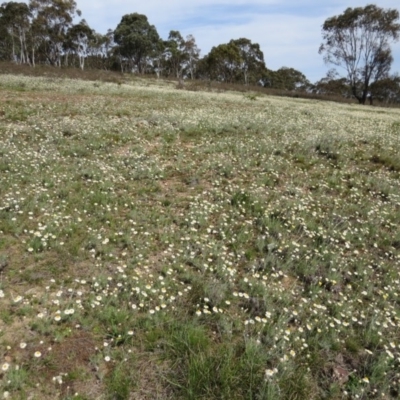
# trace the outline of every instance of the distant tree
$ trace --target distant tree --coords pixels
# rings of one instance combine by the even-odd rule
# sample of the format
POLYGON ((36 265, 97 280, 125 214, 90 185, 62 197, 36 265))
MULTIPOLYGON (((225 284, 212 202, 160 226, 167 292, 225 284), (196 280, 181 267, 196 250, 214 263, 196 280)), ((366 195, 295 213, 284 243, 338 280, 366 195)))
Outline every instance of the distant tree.
POLYGON ((210 55, 206 55, 198 60, 196 67, 195 76, 196 79, 207 80, 211 79, 210 71, 209 56, 210 55))
POLYGON ((240 55, 238 47, 232 43, 222 44, 212 48, 209 54, 207 55, 205 64, 210 78, 216 80, 231 83, 235 81, 238 74, 240 70, 240 55))
POLYGON ((166 50, 168 45, 166 41, 159 39, 154 48, 153 51, 150 56, 151 62, 153 69, 153 71, 157 76, 158 79, 165 68, 166 52, 166 50))
POLYGON ((343 77, 342 78, 338 78, 327 76, 318 81, 314 84, 312 89, 313 93, 316 93, 322 95, 335 95, 340 96, 346 98, 351 98, 352 96, 351 88, 348 83, 347 78, 343 77))
POLYGON ((375 81, 371 86, 371 91, 374 95, 374 98, 378 99, 380 102, 388 104, 400 104, 400 77, 398 74, 394 74, 378 81, 375 81))
POLYGON ((187 56, 186 65, 186 70, 188 77, 189 75, 191 79, 194 79, 194 77, 199 60, 200 56, 200 50, 197 45, 195 39, 193 35, 189 34, 186 38, 184 45, 184 50, 187 56))
MULTIPOLYGON (((81 12, 77 8, 77 3, 73 0, 30 0, 29 7, 33 16, 32 27, 32 42, 33 49, 37 48, 43 58, 52 65, 61 66, 61 59, 63 52, 64 42, 66 41, 68 29, 72 26, 73 20, 75 16, 80 16, 81 12)), ((34 60, 34 52, 32 56, 34 60)))
POLYGON ((232 82, 255 83, 260 80, 265 69, 264 56, 258 44, 252 43, 249 39, 241 38, 236 40, 232 40, 228 43, 213 47, 210 52, 203 61, 201 66, 203 71, 207 68, 210 79, 218 80, 231 83, 232 82))
POLYGON ((90 42, 94 37, 95 33, 88 25, 84 19, 77 24, 72 26, 68 31, 66 39, 64 43, 64 47, 66 54, 68 54, 68 50, 73 51, 78 57, 79 62, 79 66, 82 70, 84 69, 85 59, 87 58, 90 44, 90 42))
POLYGON ((124 15, 122 18, 114 33, 114 41, 118 44, 120 55, 136 66, 139 73, 143 73, 145 69, 147 58, 155 49, 159 42, 159 36, 154 25, 150 25, 146 16, 138 13, 124 15))
POLYGON ((0 9, 0 60, 8 60, 12 59, 11 55, 12 51, 12 45, 11 38, 2 19, 1 8, 0 9))
POLYGON ((165 47, 164 52, 166 69, 180 79, 185 75, 189 75, 191 79, 193 79, 197 63, 199 59, 200 50, 197 47, 195 39, 193 35, 188 35, 185 40, 179 31, 171 30, 168 39, 165 43, 165 47))
POLYGON ((185 41, 180 32, 175 30, 171 30, 168 39, 165 43, 165 49, 164 49, 167 67, 176 78, 181 78, 183 73, 184 68, 187 57, 185 53, 185 41))
POLYGON ((260 78, 265 68, 264 56, 262 52, 258 43, 252 43, 250 39, 245 38, 241 38, 236 40, 232 40, 229 44, 234 44, 239 50, 239 67, 243 75, 244 82, 247 86, 252 80, 252 84, 253 83, 257 82, 260 78))
POLYGON ((400 26, 397 22, 399 18, 399 12, 394 9, 383 9, 373 5, 368 5, 364 7, 347 8, 344 13, 327 19, 324 23, 322 29, 323 42, 320 47, 319 53, 324 55, 324 62, 344 67, 353 94, 360 104, 364 104, 369 94, 371 84, 388 76, 393 59, 389 45, 390 41, 395 41, 399 39, 400 26))
POLYGON ((112 29, 108 29, 106 34, 102 34, 92 30, 92 34, 90 36, 88 52, 91 56, 96 56, 107 57, 107 56, 112 48, 115 47, 114 36, 114 32, 112 29))
POLYGON ((89 43, 88 54, 89 54, 88 59, 90 63, 90 67, 94 68, 111 69, 116 60, 113 49, 115 48, 114 36, 114 32, 112 29, 108 29, 106 34, 102 34, 94 32, 90 39, 89 43))
POLYGON ((4 48, 4 53, 8 53, 8 57, 18 63, 29 63, 27 40, 30 28, 30 20, 31 14, 27 4, 10 1, 12 2, 4 3, 0 6, 0 46, 4 48))
POLYGON ((283 67, 276 71, 268 70, 266 69, 263 75, 262 80, 265 87, 290 91, 307 91, 311 86, 311 84, 303 73, 293 68, 283 67))

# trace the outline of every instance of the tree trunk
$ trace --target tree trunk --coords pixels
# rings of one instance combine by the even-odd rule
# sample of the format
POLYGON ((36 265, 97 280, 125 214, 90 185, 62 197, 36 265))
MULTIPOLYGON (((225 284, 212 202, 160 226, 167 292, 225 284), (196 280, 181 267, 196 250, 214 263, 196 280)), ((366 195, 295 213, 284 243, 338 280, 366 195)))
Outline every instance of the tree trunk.
POLYGON ((13 31, 12 32, 11 36, 12 38, 12 57, 14 63, 16 61, 15 50, 14 38, 13 31))
POLYGON ((360 102, 358 103, 364 105, 365 103, 366 97, 366 93, 364 90, 362 96, 360 96, 357 94, 357 90, 356 86, 352 86, 352 90, 353 96, 360 102))
POLYGON ((19 32, 20 50, 20 64, 24 64, 25 62, 25 58, 23 42, 22 33, 21 29, 19 27, 19 32))
POLYGON ((26 37, 26 33, 27 32, 23 31, 23 45, 25 57, 27 63, 31 66, 31 63, 29 57, 29 53, 27 48, 26 37))
POLYGON ((79 56, 79 60, 80 68, 83 72, 84 68, 84 56, 80 55, 79 56))

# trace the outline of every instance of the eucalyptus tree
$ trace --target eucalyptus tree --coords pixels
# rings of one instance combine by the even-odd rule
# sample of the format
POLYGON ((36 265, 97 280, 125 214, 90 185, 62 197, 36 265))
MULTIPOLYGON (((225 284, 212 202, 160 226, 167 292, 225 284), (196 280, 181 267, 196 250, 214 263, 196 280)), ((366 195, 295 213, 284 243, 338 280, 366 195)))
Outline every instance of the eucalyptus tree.
POLYGON ((175 30, 171 30, 168 37, 167 41, 165 43, 165 48, 164 52, 165 58, 165 62, 167 69, 179 79, 182 77, 183 72, 186 60, 185 47, 185 41, 180 32, 175 30))
POLYGON ((394 74, 374 82, 371 86, 371 92, 373 92, 376 99, 383 103, 390 104, 400 104, 400 77, 398 74, 394 74))
POLYGON ((193 35, 188 35, 184 39, 179 31, 171 30, 168 39, 165 43, 165 60, 166 68, 178 78, 181 79, 185 75, 189 76, 192 80, 196 69, 196 65, 199 59, 200 51, 197 46, 195 39, 193 35))
POLYGON ((78 23, 74 25, 68 30, 66 39, 65 44, 66 50, 71 50, 78 58, 79 62, 79 66, 83 71, 85 63, 85 59, 87 58, 89 50, 90 42, 94 37, 95 34, 84 19, 78 23))
POLYGON ((254 84, 258 79, 259 80, 262 73, 265 69, 265 65, 263 52, 262 52, 258 43, 252 43, 250 39, 245 38, 241 38, 236 40, 232 40, 230 43, 235 45, 238 49, 240 58, 239 67, 243 75, 244 82, 247 86, 251 80, 254 84))
POLYGON ((105 35, 97 33, 96 32, 91 43, 92 55, 99 55, 103 58, 107 58, 107 57, 110 53, 111 49, 115 46, 114 35, 114 33, 112 29, 108 29, 105 35))
POLYGON ((92 34, 88 36, 87 51, 87 63, 89 68, 109 69, 112 58, 112 49, 115 45, 113 37, 114 37, 113 29, 108 29, 107 33, 103 34, 96 32, 92 29, 92 34))
POLYGON ((353 96, 364 105, 372 84, 388 76, 393 59, 390 46, 390 42, 398 40, 400 31, 399 18, 399 12, 394 9, 383 9, 371 4, 364 7, 348 8, 341 14, 327 19, 322 26, 323 42, 320 47, 319 52, 324 55, 325 63, 343 67, 350 85, 353 96))
POLYGON ((203 68, 206 68, 210 79, 230 83, 235 81, 240 69, 240 56, 239 49, 231 42, 227 44, 221 44, 212 48, 208 55, 205 58, 205 62, 203 62, 203 68))
POLYGON ((208 69, 209 78, 227 82, 242 82, 246 84, 250 83, 255 83, 260 80, 265 69, 264 57, 258 43, 252 43, 249 39, 241 38, 236 40, 232 40, 228 43, 213 47, 202 63, 202 70, 208 69))
POLYGON ((293 68, 286 67, 282 67, 276 71, 265 69, 261 79, 265 87, 290 91, 305 91, 309 89, 312 85, 303 73, 293 68))
POLYGON ((352 94, 351 89, 346 78, 344 77, 339 77, 331 75, 328 75, 315 83, 312 88, 312 92, 322 95, 334 95, 339 96, 345 98, 352 98, 352 94))
POLYGON ((139 73, 143 73, 145 71, 147 58, 155 51, 160 39, 156 29, 154 25, 150 25, 146 16, 138 13, 124 15, 114 32, 114 41, 118 44, 118 48, 121 58, 125 58, 131 66, 136 66, 139 73))
POLYGON ((159 78, 162 72, 165 70, 166 66, 166 56, 167 42, 162 40, 163 39, 159 39, 154 47, 152 52, 149 57, 149 62, 152 66, 153 71, 157 76, 157 78, 159 78))
POLYGON ((186 56, 186 72, 188 76, 193 80, 195 75, 196 70, 200 57, 200 50, 197 45, 195 40, 194 35, 188 34, 184 43, 184 49, 186 56))
POLYGON ((27 39, 29 38, 30 22, 31 13, 26 3, 10 1, 12 2, 4 3, 0 6, 0 38, 1 46, 5 56, 8 52, 8 58, 9 58, 18 63, 29 63, 27 39))
POLYGON ((73 20, 75 16, 80 16, 81 12, 77 8, 77 3, 73 0, 30 0, 29 7, 33 17, 32 26, 32 32, 35 44, 40 51, 46 62, 52 65, 61 66, 61 59, 63 52, 64 43, 67 39, 67 34, 69 29, 73 24, 73 20))
POLYGON ((7 7, 8 3, 4 3, 0 5, 0 59, 5 60, 15 60, 15 55, 16 51, 15 46, 15 38, 10 32, 10 24, 9 15, 7 11, 7 7))

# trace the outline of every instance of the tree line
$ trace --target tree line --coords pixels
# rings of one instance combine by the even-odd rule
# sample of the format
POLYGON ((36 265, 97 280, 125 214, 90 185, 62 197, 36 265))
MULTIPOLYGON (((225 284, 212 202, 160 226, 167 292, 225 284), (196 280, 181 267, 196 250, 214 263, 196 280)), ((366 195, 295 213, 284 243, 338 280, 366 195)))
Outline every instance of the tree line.
POLYGON ((0 7, 0 60, 10 60, 18 64, 47 64, 59 67, 93 68, 155 75, 159 77, 174 77, 178 79, 197 79, 262 86, 289 91, 302 91, 328 95, 338 95, 349 98, 355 98, 362 104, 375 98, 385 102, 400 102, 400 77, 390 72, 393 59, 390 43, 399 39, 399 12, 394 9, 383 9, 371 4, 364 7, 348 8, 342 14, 327 19, 322 27, 322 43, 319 49, 326 63, 343 70, 342 74, 335 68, 330 70, 326 77, 315 83, 311 83, 304 74, 294 68, 284 67, 274 71, 267 68, 260 45, 244 37, 214 46, 209 53, 201 57, 194 35, 183 36, 178 30, 171 30, 167 39, 160 38, 155 26, 150 24, 146 15, 137 13, 125 14, 114 30, 110 29, 104 34, 98 33, 88 25, 85 19, 74 22, 82 16, 74 0, 30 0, 28 4, 14 1, 3 3, 0 7))

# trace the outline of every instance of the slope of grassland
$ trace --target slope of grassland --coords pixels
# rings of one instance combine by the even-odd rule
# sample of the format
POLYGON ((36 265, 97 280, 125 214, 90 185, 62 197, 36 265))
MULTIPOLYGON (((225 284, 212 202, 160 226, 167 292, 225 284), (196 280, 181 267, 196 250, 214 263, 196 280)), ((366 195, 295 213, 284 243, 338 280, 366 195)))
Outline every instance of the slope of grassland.
POLYGON ((0 397, 15 399, 386 399, 399 398, 400 373, 400 111, 295 99, 178 90, 164 82, 138 80, 123 84, 0 75, 0 397))

